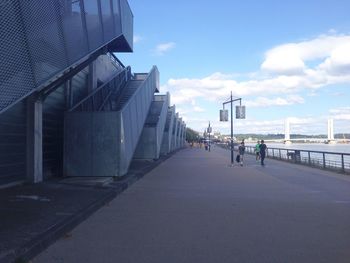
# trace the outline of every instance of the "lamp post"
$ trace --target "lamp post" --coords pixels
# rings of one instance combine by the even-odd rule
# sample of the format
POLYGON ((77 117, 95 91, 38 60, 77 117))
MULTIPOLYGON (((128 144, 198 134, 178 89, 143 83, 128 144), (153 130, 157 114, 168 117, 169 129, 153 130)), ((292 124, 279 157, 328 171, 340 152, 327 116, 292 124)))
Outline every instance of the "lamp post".
POLYGON ((209 126, 208 124, 207 132, 209 136, 208 149, 210 153, 211 145, 210 137, 212 130, 212 129, 210 125, 210 120, 209 122, 209 126))
POLYGON ((235 164, 234 163, 234 155, 233 136, 233 102, 238 101, 240 102, 240 106, 236 106, 236 119, 245 119, 245 106, 242 106, 241 103, 242 98, 236 98, 234 99, 232 95, 232 90, 231 93, 230 99, 229 99, 223 103, 223 110, 220 110, 220 121, 228 121, 228 112, 229 111, 225 110, 225 105, 229 103, 230 103, 231 113, 231 140, 230 144, 231 158, 231 165, 235 164))

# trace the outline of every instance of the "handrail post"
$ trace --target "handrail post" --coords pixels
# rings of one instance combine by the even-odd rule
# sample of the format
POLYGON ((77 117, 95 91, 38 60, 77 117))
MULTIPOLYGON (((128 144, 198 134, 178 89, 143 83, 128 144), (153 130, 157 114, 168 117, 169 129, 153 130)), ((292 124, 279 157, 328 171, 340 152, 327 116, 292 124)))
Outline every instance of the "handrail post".
POLYGON ((279 149, 279 159, 281 160, 282 159, 281 156, 281 149, 279 149))
POLYGON ((325 154, 323 151, 323 167, 325 170, 326 167, 326 163, 325 154))
POLYGON ((345 172, 345 167, 344 158, 344 154, 341 154, 341 158, 342 168, 342 172, 345 172))
POLYGON ((311 167, 311 154, 309 150, 308 153, 308 163, 311 167))

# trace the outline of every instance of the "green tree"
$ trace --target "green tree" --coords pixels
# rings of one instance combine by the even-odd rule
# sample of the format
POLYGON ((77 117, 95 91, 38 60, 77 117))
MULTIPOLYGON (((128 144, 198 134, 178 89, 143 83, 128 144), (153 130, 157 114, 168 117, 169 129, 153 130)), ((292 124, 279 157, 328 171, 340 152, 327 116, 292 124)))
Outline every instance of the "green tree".
POLYGON ((198 132, 190 128, 186 128, 186 140, 189 142, 193 142, 198 141, 200 137, 198 132))

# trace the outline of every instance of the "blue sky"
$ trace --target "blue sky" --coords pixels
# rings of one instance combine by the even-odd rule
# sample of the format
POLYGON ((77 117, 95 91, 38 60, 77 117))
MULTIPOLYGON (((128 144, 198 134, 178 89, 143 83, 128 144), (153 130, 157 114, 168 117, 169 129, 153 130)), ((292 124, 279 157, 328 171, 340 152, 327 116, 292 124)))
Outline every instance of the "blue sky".
POLYGON ((289 118, 291 125, 291 133, 326 134, 327 118, 334 118, 334 133, 350 132, 350 21, 349 17, 350 1, 338 0, 316 1, 312 0, 302 1, 259 1, 247 0, 243 1, 151 0, 128 0, 134 15, 134 53, 117 54, 124 64, 131 65, 134 72, 147 72, 156 64, 160 72, 161 92, 169 91, 177 110, 186 122, 187 126, 202 132, 210 120, 214 131, 229 133, 229 124, 218 121, 219 110, 232 89, 235 96, 241 97, 247 108, 247 120, 235 120, 235 133, 284 133, 284 119, 289 118))

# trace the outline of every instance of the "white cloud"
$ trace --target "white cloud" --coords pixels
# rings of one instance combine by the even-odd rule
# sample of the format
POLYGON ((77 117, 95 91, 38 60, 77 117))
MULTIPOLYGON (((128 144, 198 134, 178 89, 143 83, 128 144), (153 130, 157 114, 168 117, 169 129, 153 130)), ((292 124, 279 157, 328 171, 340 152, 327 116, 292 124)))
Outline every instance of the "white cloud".
POLYGON ((202 108, 198 106, 194 106, 193 109, 194 112, 205 112, 205 109, 202 108))
POLYGON ((307 80, 297 76, 279 76, 271 79, 257 80, 253 80, 238 82, 232 79, 228 79, 226 75, 219 73, 215 73, 202 79, 190 79, 186 78, 180 79, 171 79, 164 85, 160 89, 165 92, 168 91, 172 94, 171 101, 176 104, 189 103, 196 98, 203 98, 209 101, 217 101, 221 102, 229 96, 232 90, 234 96, 238 97, 251 96, 267 96, 277 94, 288 94, 289 96, 299 91, 301 87, 309 85, 312 89, 315 85, 319 85, 317 81, 307 80))
POLYGON ((284 105, 299 104, 304 102, 301 96, 296 95, 305 89, 309 90, 308 94, 316 94, 315 90, 329 85, 343 83, 350 83, 350 35, 323 35, 314 39, 297 43, 290 43, 278 46, 266 52, 266 58, 261 67, 263 70, 254 74, 250 74, 250 79, 239 81, 235 79, 236 75, 228 74, 217 72, 203 78, 192 78, 169 79, 167 83, 161 87, 163 90, 168 91, 172 94, 174 103, 178 104, 186 104, 197 98, 203 98, 209 101, 216 101, 221 102, 227 98, 232 90, 234 96, 239 97, 254 96, 258 97, 250 103, 255 106, 266 106, 269 102, 273 105, 284 105), (306 62, 318 60, 312 67, 308 66, 306 62), (276 99, 260 99, 260 97, 270 97, 278 95, 276 99), (265 69, 276 74, 270 75, 264 74, 265 69))
POLYGON ((263 107, 280 106, 284 106, 296 104, 303 104, 304 100, 301 96, 297 95, 290 95, 285 98, 281 98, 281 97, 271 99, 269 98, 263 97, 259 97, 252 101, 251 100, 247 100, 244 104, 248 107, 263 107))
MULTIPOLYGON (((199 116, 203 109, 203 104, 197 103, 198 99, 216 102, 220 104, 229 97, 231 90, 235 97, 243 97, 245 106, 252 107, 285 106, 305 103, 305 98, 300 94, 309 94, 306 96, 315 96, 319 94, 318 90, 329 85, 340 84, 350 84, 350 35, 339 35, 334 30, 326 35, 322 35, 310 40, 276 46, 265 53, 265 59, 262 63, 260 70, 254 73, 236 75, 217 72, 202 78, 188 78, 170 79, 161 87, 162 91, 169 91, 171 95, 171 101, 185 110, 182 114, 190 127, 203 129, 208 126, 208 120, 191 117, 199 116)), ((321 133, 326 134, 327 120, 332 115, 339 130, 350 126, 350 107, 332 109, 328 116, 318 116, 300 119, 291 117, 292 123, 292 133, 321 133)), ((235 120, 235 133, 246 132, 269 133, 284 133, 284 120, 277 120, 268 122, 248 120, 243 121, 235 120)), ((213 124, 214 130, 219 128, 229 132, 229 123, 220 123, 217 119, 213 124)), ((159 48, 159 55, 176 46, 172 44, 159 48)))
POLYGON ((142 37, 138 35, 134 35, 133 39, 133 43, 135 44, 138 43, 144 39, 142 37))
POLYGON ((350 107, 339 107, 341 108, 330 109, 330 117, 331 117, 336 120, 350 120, 350 107))
POLYGON ((343 44, 343 45, 339 46, 332 51, 330 57, 329 57, 321 64, 320 64, 319 68, 325 70, 329 73, 333 75, 344 74, 349 74, 350 70, 350 40, 349 42, 343 44))
POLYGON ((175 48, 176 44, 177 43, 172 42, 168 42, 166 43, 162 43, 157 45, 155 49, 153 50, 153 54, 158 56, 162 56, 163 55, 167 52, 174 48, 175 48))
POLYGON ((350 45, 350 36, 346 35, 334 35, 334 30, 328 35, 322 35, 314 39, 297 43, 289 43, 277 46, 269 50, 265 54, 265 61, 261 64, 261 69, 275 74, 296 75, 303 74, 307 67, 307 61, 324 60, 320 69, 325 68, 330 72, 340 67, 344 66, 348 67, 350 61, 349 57, 350 45))
POLYGON ((277 47, 273 49, 267 52, 265 60, 261 66, 261 69, 271 72, 279 74, 292 75, 299 75, 304 71, 306 67, 301 57, 300 51, 296 44, 290 44, 277 47))

